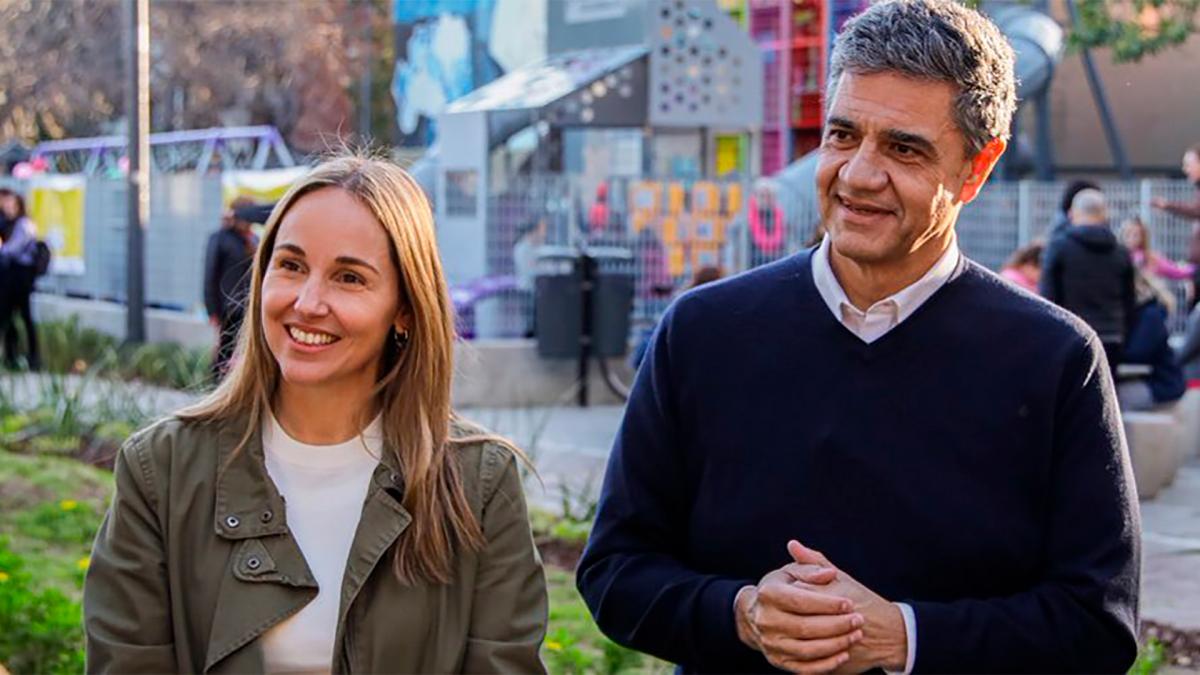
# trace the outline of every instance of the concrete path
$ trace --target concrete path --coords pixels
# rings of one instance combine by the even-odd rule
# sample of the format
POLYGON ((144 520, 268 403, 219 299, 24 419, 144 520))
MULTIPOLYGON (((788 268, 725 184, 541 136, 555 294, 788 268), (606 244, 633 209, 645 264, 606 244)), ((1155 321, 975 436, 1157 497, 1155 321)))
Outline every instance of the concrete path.
POLYGON ((1143 618, 1189 631, 1200 631, 1200 458, 1193 458, 1180 469, 1173 483, 1154 499, 1141 504, 1143 536, 1143 569, 1141 611, 1143 618))

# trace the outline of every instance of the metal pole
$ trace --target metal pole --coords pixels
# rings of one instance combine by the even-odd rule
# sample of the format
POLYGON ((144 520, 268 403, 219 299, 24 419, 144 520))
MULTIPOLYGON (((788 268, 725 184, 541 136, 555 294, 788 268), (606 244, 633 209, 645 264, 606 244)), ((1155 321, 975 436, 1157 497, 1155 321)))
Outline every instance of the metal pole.
POLYGON ((364 39, 363 56, 363 73, 360 79, 359 129, 360 138, 365 140, 371 138, 372 113, 371 109, 372 95, 372 87, 373 35, 372 30, 373 8, 370 0, 361 0, 364 39))
POLYGON ((126 112, 128 120, 127 142, 128 172, 127 247, 127 315, 126 338, 128 342, 141 343, 146 339, 144 308, 144 230, 149 218, 150 163, 149 70, 149 0, 126 0, 127 28, 125 32, 127 44, 126 75, 126 112))
MULTIPOLYGON (((1115 126, 1107 100, 1103 83, 1099 77, 1090 54, 1090 50, 1086 48, 1080 51, 1088 82, 1094 98, 1110 150, 1119 173, 1122 178, 1128 180, 1134 177, 1121 141, 1119 133, 1115 126)), ((1073 28, 1078 25, 1078 13, 1075 0, 1067 0, 1067 8, 1073 28)))
POLYGON ((1039 181, 1052 181, 1055 176, 1055 158, 1053 136, 1051 129, 1051 116, 1049 92, 1048 88, 1036 97, 1034 104, 1037 122, 1037 137, 1035 157, 1036 175, 1039 181))

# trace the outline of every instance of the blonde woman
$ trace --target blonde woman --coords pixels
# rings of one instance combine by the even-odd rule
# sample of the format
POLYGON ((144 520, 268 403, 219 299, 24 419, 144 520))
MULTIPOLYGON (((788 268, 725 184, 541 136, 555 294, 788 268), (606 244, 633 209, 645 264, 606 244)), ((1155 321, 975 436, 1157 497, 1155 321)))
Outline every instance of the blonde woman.
POLYGON ((316 168, 277 204, 255 258, 249 302, 234 367, 219 388, 202 402, 137 434, 122 448, 115 470, 117 492, 95 544, 83 595, 89 672, 542 672, 538 650, 545 631, 547 603, 543 572, 532 540, 513 449, 456 419, 450 407, 453 321, 428 203, 416 183, 400 169, 379 160, 340 157, 316 168))

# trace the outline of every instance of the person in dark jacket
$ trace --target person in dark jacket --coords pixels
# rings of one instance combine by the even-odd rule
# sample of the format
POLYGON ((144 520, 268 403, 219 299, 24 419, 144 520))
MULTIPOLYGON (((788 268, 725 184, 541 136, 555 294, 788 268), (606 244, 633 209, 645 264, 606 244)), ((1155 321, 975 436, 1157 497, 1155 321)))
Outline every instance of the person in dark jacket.
POLYGON ((1119 382, 1117 391, 1121 409, 1125 411, 1143 411, 1171 406, 1183 396, 1187 387, 1183 372, 1169 343, 1168 318, 1174 306, 1174 300, 1168 292, 1142 270, 1138 270, 1136 277, 1137 303, 1132 328, 1124 349, 1124 363, 1151 366, 1149 376, 1119 382))
POLYGON ((37 333, 32 314, 32 297, 37 276, 36 259, 38 242, 36 225, 28 218, 24 198, 12 190, 0 189, 0 212, 3 218, 0 229, 0 284, 0 332, 3 336, 5 360, 10 369, 18 367, 19 343, 16 322, 21 320, 26 337, 26 365, 31 371, 40 369, 40 353, 37 333))
POLYGON ((1053 238, 1044 254, 1042 275, 1039 282, 1039 290, 1044 297, 1079 316, 1097 333, 1113 370, 1122 360, 1122 349, 1133 320, 1135 307, 1134 267, 1130 254, 1118 241, 1109 226, 1107 205, 1103 193, 1088 188, 1076 195, 1071 210, 1071 226, 1061 231, 1053 238))
POLYGON ((222 218, 222 227, 209 238, 206 255, 204 289, 206 307, 210 322, 217 332, 217 341, 212 364, 212 376, 215 383, 221 381, 228 367, 244 315, 244 305, 249 291, 250 271, 258 241, 251 228, 256 219, 262 217, 262 207, 245 198, 238 198, 222 218))
POLYGON ((1059 209, 1051 226, 1049 237, 1053 237, 1071 225, 1070 214, 1071 205, 1076 195, 1087 189, 1100 190, 1099 185, 1089 180, 1074 180, 1065 187, 1060 200, 1059 209))
POLYGON ((961 254, 954 229, 960 211, 976 198, 1006 146, 1016 105, 1013 49, 989 19, 953 0, 902 0, 875 3, 847 23, 832 51, 826 118, 815 180, 826 236, 819 247, 683 293, 664 315, 638 372, 610 455, 593 529, 577 572, 576 582, 600 629, 614 641, 676 663, 683 672, 902 672, 1003 673, 1126 672, 1136 658, 1140 552, 1138 504, 1112 381, 1096 333, 1076 316, 1012 285, 961 254))

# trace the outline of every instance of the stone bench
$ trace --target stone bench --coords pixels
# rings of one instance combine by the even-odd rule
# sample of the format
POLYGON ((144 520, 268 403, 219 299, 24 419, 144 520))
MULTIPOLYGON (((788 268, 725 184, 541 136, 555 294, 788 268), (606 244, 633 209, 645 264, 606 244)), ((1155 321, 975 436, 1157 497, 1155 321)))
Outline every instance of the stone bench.
POLYGON ((1191 457, 1200 457, 1200 389, 1188 389, 1176 407, 1175 414, 1180 423, 1179 436, 1180 463, 1191 457))
POLYGON ((1172 481, 1180 463, 1180 434, 1182 426, 1172 412, 1123 412, 1122 416, 1139 498, 1150 499, 1172 481))

